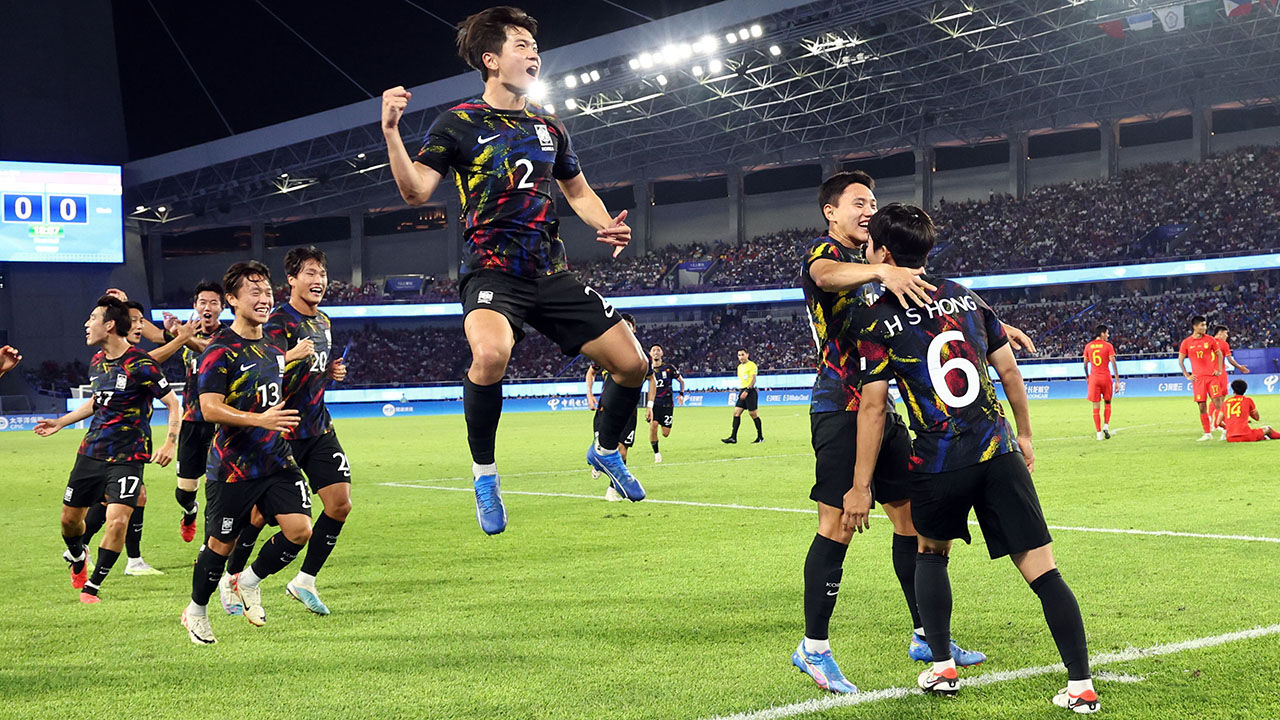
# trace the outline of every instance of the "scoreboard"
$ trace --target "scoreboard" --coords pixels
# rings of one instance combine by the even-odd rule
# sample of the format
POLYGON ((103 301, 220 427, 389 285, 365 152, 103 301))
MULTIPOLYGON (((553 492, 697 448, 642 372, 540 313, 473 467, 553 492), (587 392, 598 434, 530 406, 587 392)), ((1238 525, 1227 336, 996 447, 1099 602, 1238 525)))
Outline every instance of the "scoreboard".
POLYGON ((122 263, 124 258, 121 167, 115 166, 0 161, 0 262, 122 263))

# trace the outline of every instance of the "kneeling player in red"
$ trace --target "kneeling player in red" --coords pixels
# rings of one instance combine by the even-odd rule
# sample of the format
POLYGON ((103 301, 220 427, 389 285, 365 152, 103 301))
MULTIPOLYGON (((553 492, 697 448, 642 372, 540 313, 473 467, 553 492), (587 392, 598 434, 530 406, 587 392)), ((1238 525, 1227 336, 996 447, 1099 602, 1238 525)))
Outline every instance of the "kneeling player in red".
POLYGON ((1098 440, 1110 439, 1109 423, 1111 416, 1111 406, 1113 394, 1114 380, 1118 373, 1114 347, 1109 343, 1109 328, 1105 325, 1098 325, 1095 329, 1095 338, 1084 347, 1085 370, 1088 381, 1088 399, 1093 405, 1093 418, 1098 440), (1100 402, 1105 403, 1105 417, 1100 417, 1100 402))
POLYGON ((1271 439, 1280 439, 1280 432, 1267 425, 1254 429, 1250 425, 1250 420, 1260 420, 1260 415, 1252 399, 1245 396, 1248 386, 1244 380, 1235 380, 1230 384, 1233 395, 1226 399, 1223 411, 1227 442, 1253 442, 1271 439))

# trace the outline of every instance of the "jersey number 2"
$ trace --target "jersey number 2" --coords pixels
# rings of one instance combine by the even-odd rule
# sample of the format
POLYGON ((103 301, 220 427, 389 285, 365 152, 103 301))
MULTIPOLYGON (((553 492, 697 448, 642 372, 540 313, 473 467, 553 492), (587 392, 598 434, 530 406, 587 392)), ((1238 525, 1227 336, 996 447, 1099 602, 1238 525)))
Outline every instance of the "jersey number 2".
POLYGON ((527 159, 523 158, 516 161, 515 165, 517 169, 521 168, 525 168, 525 174, 517 183, 517 189, 531 189, 535 188, 535 184, 529 181, 534 172, 534 167, 532 162, 527 159))

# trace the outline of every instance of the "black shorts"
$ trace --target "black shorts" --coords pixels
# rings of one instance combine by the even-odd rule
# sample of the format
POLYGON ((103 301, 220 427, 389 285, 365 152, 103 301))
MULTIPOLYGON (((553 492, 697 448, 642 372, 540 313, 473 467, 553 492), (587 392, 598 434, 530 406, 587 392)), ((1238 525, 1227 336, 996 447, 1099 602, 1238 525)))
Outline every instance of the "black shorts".
POLYGON ((746 388, 746 398, 742 397, 742 388, 738 392, 738 398, 735 407, 749 411, 753 411, 757 410, 758 404, 758 393, 757 388, 746 388))
POLYGON ((912 520, 919 535, 936 540, 962 539, 968 544, 971 540, 968 525, 969 508, 973 507, 992 559, 1023 552, 1049 544, 1051 539, 1024 456, 1019 452, 1011 452, 985 462, 958 470, 935 474, 911 473, 912 520))
MULTIPOLYGON (((629 448, 634 446, 637 418, 637 414, 633 411, 629 416, 622 430, 619 441, 621 445, 629 448)), ((602 407, 598 405, 593 420, 593 429, 597 437, 600 430, 600 424, 602 415, 601 411, 602 407)))
POLYGON ((276 515, 295 514, 310 514, 311 508, 310 493, 300 469, 292 468, 264 477, 230 483, 210 478, 206 484, 206 535, 227 542, 232 542, 237 538, 241 529, 249 522, 252 508, 256 506, 269 523, 275 524, 276 515))
MULTIPOLYGON (((837 411, 810 414, 812 443, 815 455, 815 483, 809 496, 813 500, 837 508, 843 508, 845 494, 852 488, 857 446, 857 412, 837 411)), ((908 465, 912 450, 910 439, 905 426, 895 414, 886 418, 886 425, 876 466, 873 472, 872 489, 873 502, 884 504, 910 499, 910 477, 908 465)))
POLYGON ((500 313, 508 319, 518 341, 524 336, 523 327, 526 323, 557 344, 566 356, 577 356, 584 344, 599 337, 620 321, 620 315, 599 293, 583 284, 572 274, 566 271, 535 279, 526 278, 493 269, 481 269, 467 273, 461 280, 459 289, 463 302, 464 316, 475 309, 489 309, 500 313))
POLYGON ((666 401, 656 400, 652 412, 653 420, 659 423, 662 427, 671 428, 673 424, 674 405, 669 397, 666 401))
POLYGON ((325 434, 308 438, 289 440, 292 455, 306 476, 313 492, 318 493, 322 488, 339 483, 350 483, 350 467, 348 459, 336 436, 336 432, 332 429, 325 434))
POLYGON ((70 507, 85 508, 103 501, 109 504, 122 504, 136 508, 139 496, 144 488, 142 478, 144 462, 117 463, 103 461, 78 454, 65 490, 63 504, 70 507))
POLYGON ((198 479, 205 475, 209 449, 216 431, 216 424, 208 422, 183 420, 181 424, 177 452, 177 478, 198 479))

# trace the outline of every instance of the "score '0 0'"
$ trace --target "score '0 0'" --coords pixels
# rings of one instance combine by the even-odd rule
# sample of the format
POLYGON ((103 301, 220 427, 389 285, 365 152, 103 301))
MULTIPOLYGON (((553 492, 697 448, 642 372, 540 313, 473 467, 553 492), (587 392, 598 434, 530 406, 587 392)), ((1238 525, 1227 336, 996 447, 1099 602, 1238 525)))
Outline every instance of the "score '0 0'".
MULTIPOLYGON (((46 196, 38 195, 7 194, 3 195, 3 222, 36 222, 43 223, 47 221, 45 217, 46 196)), ((51 222, 74 223, 88 223, 87 213, 88 198, 84 196, 49 195, 48 205, 56 207, 58 217, 51 222)))

